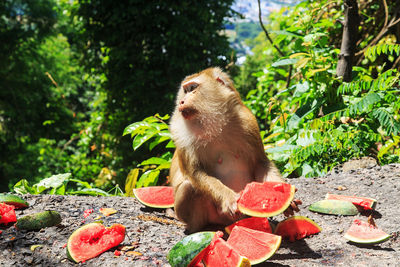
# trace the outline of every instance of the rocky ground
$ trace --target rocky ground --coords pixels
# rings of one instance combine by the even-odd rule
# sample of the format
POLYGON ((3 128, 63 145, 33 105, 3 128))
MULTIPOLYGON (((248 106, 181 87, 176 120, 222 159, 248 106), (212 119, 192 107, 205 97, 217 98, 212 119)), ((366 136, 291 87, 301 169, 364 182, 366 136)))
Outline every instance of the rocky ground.
MULTIPOLYGON (((400 163, 380 167, 370 164, 361 169, 354 169, 361 166, 338 168, 324 177, 314 178, 296 178, 289 181, 299 189, 295 196, 303 201, 299 214, 310 217, 324 229, 317 235, 292 243, 284 241, 275 255, 270 260, 258 266, 400 266, 400 229, 399 225, 400 213, 399 199, 400 195, 400 163), (381 244, 364 246, 351 244, 342 236, 355 218, 366 220, 368 214, 353 216, 341 216, 323 215, 310 212, 307 208, 311 203, 323 199, 327 192, 371 197, 378 200, 374 215, 377 226, 393 236, 389 240, 381 244)), ((114 248, 80 265, 91 266, 169 266, 165 256, 171 247, 186 235, 183 226, 166 211, 145 208, 133 198, 113 197, 92 197, 40 195, 42 196, 24 195, 30 206, 27 210, 17 210, 17 217, 49 209, 59 211, 62 217, 62 224, 57 227, 51 227, 37 231, 18 231, 13 227, 3 228, 0 237, 0 266, 75 266, 66 257, 66 243, 72 232, 84 224, 98 220, 99 208, 108 207, 116 209, 117 213, 108 217, 101 218, 106 226, 116 223, 120 223, 126 226, 127 234, 122 244, 126 250, 119 256, 114 255, 114 248), (83 215, 86 209, 95 210, 86 219, 83 215)), ((284 217, 280 215, 272 219, 272 223, 281 221, 284 217)))

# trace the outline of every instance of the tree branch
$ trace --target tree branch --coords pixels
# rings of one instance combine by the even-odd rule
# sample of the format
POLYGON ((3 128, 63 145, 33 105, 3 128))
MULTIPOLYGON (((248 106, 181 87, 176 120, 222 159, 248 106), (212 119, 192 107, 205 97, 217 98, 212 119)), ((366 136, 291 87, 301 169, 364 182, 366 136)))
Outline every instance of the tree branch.
MULTIPOLYGON (((262 14, 261 9, 260 0, 256 0, 258 1, 258 7, 259 11, 258 13, 259 21, 260 25, 266 36, 269 41, 273 47, 277 50, 281 57, 283 57, 285 56, 283 52, 274 44, 269 34, 264 25, 262 19, 262 14)), ((291 64, 289 67, 289 73, 286 82, 286 88, 288 88, 290 83, 292 73, 292 69, 293 67, 291 64)))
POLYGON ((344 3, 345 8, 344 13, 345 15, 343 32, 341 46, 337 68, 337 77, 343 77, 343 81, 347 82, 351 81, 353 61, 354 56, 356 48, 356 44, 358 36, 358 27, 360 20, 358 13, 358 5, 356 0, 345 0, 344 3))

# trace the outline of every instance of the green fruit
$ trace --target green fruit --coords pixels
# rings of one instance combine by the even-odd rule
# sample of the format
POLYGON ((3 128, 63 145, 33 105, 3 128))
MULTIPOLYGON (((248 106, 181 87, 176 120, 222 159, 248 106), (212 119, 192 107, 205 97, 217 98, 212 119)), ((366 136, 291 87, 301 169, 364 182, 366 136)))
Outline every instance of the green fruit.
POLYGON ((56 211, 46 211, 38 213, 37 213, 25 216, 17 220, 16 227, 17 229, 22 230, 39 230, 43 228, 48 227, 54 226, 60 223, 61 223, 61 218, 60 214, 56 211))
POLYGON ((200 261, 205 250, 210 244, 216 232, 198 232, 185 237, 180 241, 172 248, 167 256, 168 261, 172 267, 184 266, 185 267, 190 265, 191 266, 195 264, 200 261))
POLYGON ((316 202, 309 206, 309 210, 315 212, 327 214, 340 215, 355 215, 359 212, 358 211, 355 205, 350 202, 341 200, 332 200, 328 199, 330 200, 323 200, 316 202))
POLYGON ((24 200, 20 197, 16 195, 10 194, 0 194, 0 203, 4 203, 8 205, 12 205, 17 209, 25 208, 29 206, 29 204, 24 200))

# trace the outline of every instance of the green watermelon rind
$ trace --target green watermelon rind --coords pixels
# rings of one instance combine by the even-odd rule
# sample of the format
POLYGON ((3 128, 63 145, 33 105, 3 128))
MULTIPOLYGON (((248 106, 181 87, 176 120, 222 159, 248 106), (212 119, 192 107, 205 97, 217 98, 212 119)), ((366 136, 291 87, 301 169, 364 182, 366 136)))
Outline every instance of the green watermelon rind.
POLYGON ((381 230, 377 229, 378 230, 381 232, 381 235, 376 237, 377 238, 363 239, 362 238, 349 234, 347 231, 344 235, 344 239, 345 238, 351 242, 361 244, 376 244, 381 243, 387 240, 392 236, 386 233, 381 230))
MULTIPOLYGON (((291 221, 298 220, 303 220, 309 222, 312 226, 316 227, 319 231, 318 232, 322 231, 322 228, 315 222, 309 218, 304 216, 292 216, 278 223, 274 231, 274 234, 284 236, 283 234, 279 233, 282 228, 286 226, 284 225, 291 222, 291 221)), ((316 232, 315 234, 317 234, 316 232)))
POLYGON ((31 214, 18 219, 15 225, 15 227, 19 230, 39 230, 43 228, 54 226, 60 224, 62 220, 60 214, 56 211, 51 210, 47 210, 42 212, 31 214))
POLYGON ((216 233, 209 231, 202 232, 198 232, 187 236, 173 246, 169 252, 167 256, 168 261, 172 267, 185 266, 190 266, 200 253, 201 254, 206 249, 207 249, 216 233))
MULTIPOLYGON (((353 203, 354 205, 358 205, 360 204, 351 201, 350 199, 353 198, 365 201, 369 203, 369 205, 367 206, 369 209, 373 209, 376 205, 377 201, 376 199, 364 197, 352 196, 340 195, 329 193, 327 193, 325 197, 325 199, 332 199, 349 201, 353 203)), ((361 205, 359 206, 363 207, 365 210, 365 207, 361 205)))
MULTIPOLYGON (((133 189, 133 193, 136 199, 142 204, 148 207, 155 208, 170 208, 174 207, 174 203, 173 201, 169 204, 161 205, 163 204, 155 204, 147 202, 140 198, 140 196, 138 194, 138 190, 140 190, 140 188, 136 189, 133 189)), ((163 187, 168 187, 166 186, 153 186, 158 188, 163 187)), ((144 187, 148 189, 152 187, 144 187)), ((167 188, 171 188, 173 187, 169 187, 167 188)))
MULTIPOLYGON (((76 263, 79 263, 80 261, 81 260, 77 260, 73 253, 70 252, 71 248, 70 247, 70 240, 73 240, 74 237, 86 229, 91 227, 95 224, 102 224, 98 222, 94 222, 85 225, 77 229, 72 233, 68 239, 66 250, 66 254, 68 259, 76 263)), ((114 224, 111 226, 105 228, 111 228, 116 225, 117 225, 121 226, 125 228, 126 227, 120 224, 114 224)), ((118 245, 122 242, 124 238, 118 244, 114 244, 116 245, 112 247, 114 247, 118 245)), ((103 252, 100 252, 97 256, 101 254, 103 252)), ((109 247, 107 250, 110 249, 109 247)), ((125 238, 125 233, 124 236, 125 238)))
POLYGON ((270 217, 281 214, 282 213, 289 207, 291 203, 294 198, 295 190, 296 190, 295 187, 296 186, 290 185, 291 187, 289 195, 285 203, 283 203, 281 208, 277 210, 270 212, 261 212, 255 211, 251 209, 247 208, 242 205, 238 203, 238 208, 240 212, 247 215, 257 217, 270 217))
POLYGON ((0 203, 6 203, 4 204, 12 205, 17 209, 25 208, 29 206, 28 202, 27 202, 20 197, 16 195, 12 194, 1 194, 0 192, 0 203))
POLYGON ((345 215, 349 216, 358 214, 358 210, 355 205, 348 201, 338 200, 321 200, 314 203, 309 206, 309 210, 314 212, 333 215, 345 215))

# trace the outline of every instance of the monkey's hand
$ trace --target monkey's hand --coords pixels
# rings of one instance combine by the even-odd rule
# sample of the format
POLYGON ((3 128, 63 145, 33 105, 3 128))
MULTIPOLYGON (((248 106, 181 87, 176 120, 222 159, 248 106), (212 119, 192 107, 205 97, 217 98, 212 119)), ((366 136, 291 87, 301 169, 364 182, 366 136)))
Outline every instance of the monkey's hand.
POLYGON ((240 213, 238 210, 237 205, 237 201, 239 198, 239 194, 238 194, 231 190, 227 190, 221 197, 219 203, 217 203, 218 207, 217 206, 218 213, 222 216, 226 217, 231 220, 234 219, 238 218, 239 215, 240 217, 240 213))
POLYGON ((287 217, 294 215, 294 212, 299 212, 298 204, 299 205, 303 204, 302 203, 302 201, 298 199, 294 199, 291 203, 289 207, 284 211, 284 215, 287 217))

